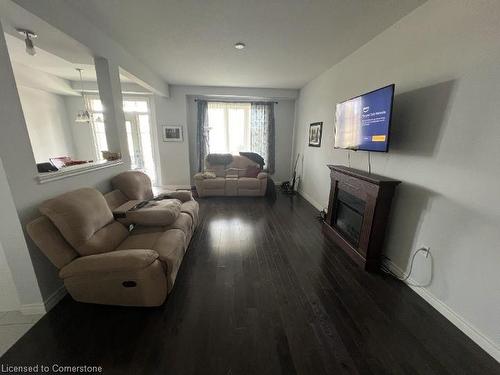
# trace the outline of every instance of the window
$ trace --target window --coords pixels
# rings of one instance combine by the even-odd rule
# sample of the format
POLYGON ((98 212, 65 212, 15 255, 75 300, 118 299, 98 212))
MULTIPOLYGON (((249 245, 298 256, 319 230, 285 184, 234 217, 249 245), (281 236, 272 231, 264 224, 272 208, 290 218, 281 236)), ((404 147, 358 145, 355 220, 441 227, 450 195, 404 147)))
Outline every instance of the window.
POLYGON ((147 174, 151 179, 153 184, 156 182, 155 163, 154 164, 150 120, 150 116, 148 113, 130 112, 125 112, 125 123, 127 136, 127 140, 132 169, 140 170, 147 174))
MULTIPOLYGON (((153 155, 153 149, 151 131, 151 117, 150 113, 149 102, 147 98, 136 99, 132 98, 125 98, 123 101, 123 109, 125 116, 125 128, 127 135, 127 141, 132 169, 140 170, 149 175, 154 185, 156 181, 156 173, 153 155)), ((107 150, 107 146, 102 103, 97 97, 90 100, 90 107, 92 112, 94 137, 96 152, 101 160, 101 151, 107 150)))
POLYGON ((103 160, 102 151, 109 151, 108 147, 106 134, 104 121, 103 108, 101 101, 98 99, 89 99, 89 106, 91 110, 92 126, 93 135, 96 155, 97 160, 103 160))
POLYGON ((208 153, 226 153, 237 154, 242 151, 247 151, 257 153, 262 157, 265 170, 272 174, 274 170, 275 127, 273 102, 253 102, 249 103, 227 102, 214 102, 198 99, 197 145, 198 149, 197 159, 199 172, 203 170, 204 160, 208 153))
POLYGON ((250 115, 251 103, 234 103, 208 102, 208 122, 209 128, 208 137, 209 153, 226 153, 237 154, 241 151, 248 151, 251 149, 250 128, 250 115))

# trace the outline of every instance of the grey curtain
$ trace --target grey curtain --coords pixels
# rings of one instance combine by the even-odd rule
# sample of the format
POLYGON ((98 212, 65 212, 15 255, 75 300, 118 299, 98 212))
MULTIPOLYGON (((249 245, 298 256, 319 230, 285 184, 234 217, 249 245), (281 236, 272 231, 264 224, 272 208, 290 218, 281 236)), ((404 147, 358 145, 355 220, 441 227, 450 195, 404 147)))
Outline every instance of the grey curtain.
POLYGON ((207 101, 202 100, 198 100, 197 125, 197 146, 196 148, 198 153, 197 157, 198 161, 198 171, 202 172, 204 168, 204 161, 206 156, 208 152, 208 134, 209 130, 208 119, 208 105, 207 101))
POLYGON ((275 165, 275 131, 274 108, 274 102, 253 102, 251 105, 251 129, 250 133, 251 137, 251 151, 260 154, 263 158, 265 162, 265 168, 270 174, 274 173, 275 165))

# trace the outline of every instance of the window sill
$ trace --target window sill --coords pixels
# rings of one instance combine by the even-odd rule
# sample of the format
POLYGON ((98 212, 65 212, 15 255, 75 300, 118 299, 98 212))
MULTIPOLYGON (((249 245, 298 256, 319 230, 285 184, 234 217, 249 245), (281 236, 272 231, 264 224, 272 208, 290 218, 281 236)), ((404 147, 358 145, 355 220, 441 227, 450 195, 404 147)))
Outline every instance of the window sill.
POLYGON ((40 184, 58 180, 78 175, 87 173, 98 170, 112 167, 123 164, 123 160, 117 160, 115 161, 102 161, 91 163, 72 166, 63 168, 59 171, 43 173, 39 173, 36 178, 40 184))

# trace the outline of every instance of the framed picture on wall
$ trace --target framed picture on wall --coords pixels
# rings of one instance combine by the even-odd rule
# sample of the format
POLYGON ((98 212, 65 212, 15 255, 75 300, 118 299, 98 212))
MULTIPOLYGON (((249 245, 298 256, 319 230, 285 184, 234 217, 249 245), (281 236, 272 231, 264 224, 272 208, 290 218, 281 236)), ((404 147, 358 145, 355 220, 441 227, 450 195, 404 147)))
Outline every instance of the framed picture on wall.
POLYGON ((323 122, 315 122, 317 123, 312 123, 310 124, 309 133, 309 146, 312 147, 321 147, 322 131, 323 122))
POLYGON ((182 142, 183 140, 183 135, 182 126, 166 126, 166 125, 162 127, 163 142, 182 142))

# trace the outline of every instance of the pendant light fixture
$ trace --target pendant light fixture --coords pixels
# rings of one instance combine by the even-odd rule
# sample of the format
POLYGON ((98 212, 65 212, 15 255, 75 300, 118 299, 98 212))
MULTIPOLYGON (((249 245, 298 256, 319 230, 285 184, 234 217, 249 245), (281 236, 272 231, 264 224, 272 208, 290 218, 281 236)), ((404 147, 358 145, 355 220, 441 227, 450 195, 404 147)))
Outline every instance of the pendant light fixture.
POLYGON ((76 116, 75 122, 80 123, 86 123, 90 124, 91 120, 90 114, 87 108, 87 102, 85 97, 84 86, 83 88, 82 70, 81 68, 77 68, 75 69, 79 72, 81 87, 82 97, 83 99, 84 109, 79 111, 76 116))

